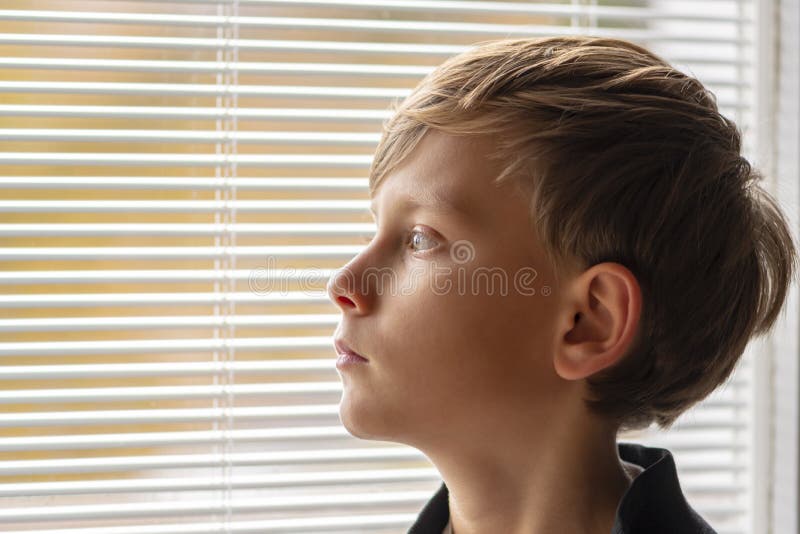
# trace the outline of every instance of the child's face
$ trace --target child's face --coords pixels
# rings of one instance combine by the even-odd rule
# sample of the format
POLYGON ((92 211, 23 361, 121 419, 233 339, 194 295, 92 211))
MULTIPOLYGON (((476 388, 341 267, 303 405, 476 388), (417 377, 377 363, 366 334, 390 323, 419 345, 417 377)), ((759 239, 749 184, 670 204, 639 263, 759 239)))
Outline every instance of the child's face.
POLYGON ((336 333, 370 361, 339 370, 344 387, 339 414, 347 430, 357 437, 407 443, 420 446, 451 436, 485 439, 493 429, 508 430, 508 425, 546 422, 558 400, 551 355, 555 338, 557 283, 529 223, 527 200, 508 184, 500 188, 490 182, 501 170, 485 156, 493 149, 490 139, 456 138, 431 129, 404 163, 385 179, 372 201, 378 229, 372 241, 338 273, 329 286, 330 297, 343 311, 336 333), (437 197, 461 207, 459 211, 436 202, 437 197), (404 203, 410 198, 425 205, 414 209, 404 203))

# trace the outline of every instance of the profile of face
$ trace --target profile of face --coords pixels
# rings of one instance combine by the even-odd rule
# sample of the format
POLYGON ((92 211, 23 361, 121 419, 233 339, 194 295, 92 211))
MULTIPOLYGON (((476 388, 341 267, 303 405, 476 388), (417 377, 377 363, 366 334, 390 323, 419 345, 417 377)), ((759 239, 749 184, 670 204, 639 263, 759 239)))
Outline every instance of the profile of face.
POLYGON ((495 185, 492 180, 501 172, 498 162, 487 157, 493 149, 493 140, 483 137, 458 137, 430 129, 407 159, 384 180, 371 201, 378 231, 368 245, 329 280, 328 295, 343 313, 334 337, 343 339, 369 362, 347 366, 338 371, 344 387, 338 413, 344 426, 355 437, 396 442, 424 448, 453 439, 483 440, 494 431, 507 433, 509 426, 522 424, 529 428, 545 424, 560 401, 564 383, 553 368, 552 349, 558 336, 555 331, 557 282, 530 222, 528 200, 512 184, 495 185))

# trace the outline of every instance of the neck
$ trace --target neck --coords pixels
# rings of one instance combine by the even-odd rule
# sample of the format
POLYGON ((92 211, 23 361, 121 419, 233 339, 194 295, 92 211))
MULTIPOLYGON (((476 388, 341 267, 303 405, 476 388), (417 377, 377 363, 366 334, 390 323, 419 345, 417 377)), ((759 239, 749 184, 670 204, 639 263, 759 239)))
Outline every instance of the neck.
POLYGON ((449 490, 449 509, 454 534, 484 534, 488 532, 502 532, 512 534, 551 533, 608 534, 612 530, 618 504, 630 484, 636 468, 619 459, 616 441, 616 429, 597 425, 588 419, 584 421, 571 420, 560 425, 548 424, 544 433, 541 425, 505 426, 512 429, 504 434, 499 428, 488 429, 476 436, 458 440, 456 450, 451 445, 440 454, 430 450, 427 454, 438 468, 449 490), (528 432, 519 432, 527 427, 528 432))

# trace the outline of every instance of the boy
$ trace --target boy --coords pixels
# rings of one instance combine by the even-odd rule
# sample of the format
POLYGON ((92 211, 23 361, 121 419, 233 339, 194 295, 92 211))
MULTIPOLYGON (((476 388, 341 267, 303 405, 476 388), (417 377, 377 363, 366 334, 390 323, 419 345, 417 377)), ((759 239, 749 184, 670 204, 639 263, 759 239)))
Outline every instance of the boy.
POLYGON ((648 427, 654 421, 663 429, 728 378, 750 338, 770 330, 798 267, 793 237, 777 204, 758 184, 761 176, 740 154, 740 134, 734 123, 719 114, 713 95, 696 80, 677 71, 647 49, 622 40, 587 37, 492 40, 447 60, 416 87, 387 121, 370 170, 370 193, 378 231, 368 245, 329 281, 328 293, 344 314, 335 334, 337 353, 359 353, 336 360, 343 386, 339 415, 348 432, 359 438, 403 443, 423 451, 444 478, 409 530, 409 534, 551 534, 714 533, 683 497, 669 450, 615 441, 619 430, 648 427))

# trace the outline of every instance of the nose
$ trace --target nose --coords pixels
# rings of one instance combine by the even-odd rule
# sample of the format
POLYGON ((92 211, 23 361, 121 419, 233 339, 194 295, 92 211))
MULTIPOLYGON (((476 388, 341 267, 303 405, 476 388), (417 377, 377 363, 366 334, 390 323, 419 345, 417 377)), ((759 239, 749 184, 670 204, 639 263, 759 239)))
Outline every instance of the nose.
POLYGON ((328 282, 326 289, 328 297, 332 301, 345 313, 353 311, 365 311, 366 307, 366 297, 360 293, 360 289, 355 272, 349 264, 334 272, 328 282))

